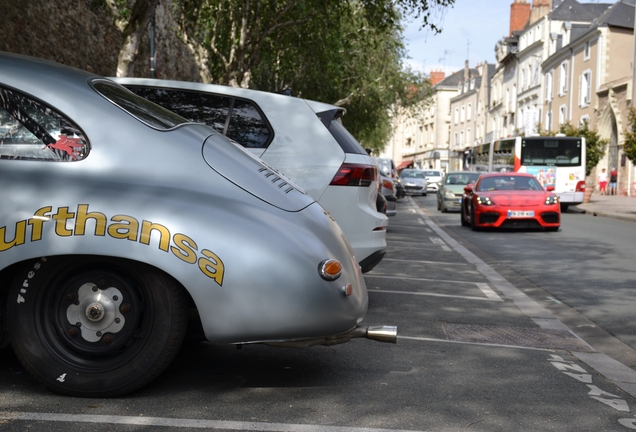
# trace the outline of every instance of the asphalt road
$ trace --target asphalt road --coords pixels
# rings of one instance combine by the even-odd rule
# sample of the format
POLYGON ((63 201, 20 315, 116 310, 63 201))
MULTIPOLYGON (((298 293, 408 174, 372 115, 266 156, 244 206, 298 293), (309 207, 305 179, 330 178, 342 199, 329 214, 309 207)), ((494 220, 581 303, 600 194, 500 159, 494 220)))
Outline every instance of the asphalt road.
POLYGON ((240 349, 189 342, 166 372, 152 384, 132 394, 114 399, 86 399, 63 397, 49 393, 31 379, 8 350, 0 351, 0 431, 89 431, 220 430, 342 432, 405 431, 622 431, 636 429, 636 380, 625 365, 636 357, 630 345, 634 332, 625 328, 625 335, 613 336, 613 330, 624 329, 622 314, 629 310, 629 266, 617 272, 628 259, 611 255, 625 253, 630 239, 615 234, 630 227, 579 215, 564 214, 562 229, 556 233, 530 232, 473 232, 459 225, 459 214, 442 214, 436 211, 434 195, 399 200, 398 214, 390 220, 387 258, 365 277, 371 301, 366 325, 398 325, 399 341, 394 345, 359 339, 339 346, 295 349, 249 346, 240 349), (598 285, 603 279, 611 281, 616 296, 598 285))

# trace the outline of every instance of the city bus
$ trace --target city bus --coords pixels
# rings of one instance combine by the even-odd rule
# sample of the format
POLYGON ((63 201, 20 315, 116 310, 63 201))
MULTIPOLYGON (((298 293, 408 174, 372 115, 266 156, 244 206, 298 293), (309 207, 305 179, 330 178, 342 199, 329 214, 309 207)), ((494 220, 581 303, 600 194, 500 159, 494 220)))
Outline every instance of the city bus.
POLYGON ((562 210, 566 210, 569 205, 575 205, 583 202, 585 187, 585 170, 586 164, 585 141, 583 137, 543 136, 520 137, 501 139, 489 143, 473 146, 472 151, 472 169, 479 171, 496 172, 521 172, 534 174, 544 187, 553 186, 561 204, 562 210))

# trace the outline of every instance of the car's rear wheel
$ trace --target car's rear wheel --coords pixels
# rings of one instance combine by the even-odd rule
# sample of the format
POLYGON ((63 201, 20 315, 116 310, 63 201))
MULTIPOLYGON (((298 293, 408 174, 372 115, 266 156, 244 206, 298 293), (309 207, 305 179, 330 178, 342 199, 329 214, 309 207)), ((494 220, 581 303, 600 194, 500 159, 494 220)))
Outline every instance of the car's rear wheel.
POLYGON ((186 298, 182 288, 171 278, 146 265, 113 258, 73 256, 44 258, 31 262, 15 280, 9 293, 8 321, 9 331, 15 353, 27 371, 50 390, 68 395, 86 397, 111 397, 138 389, 158 376, 170 363, 176 354, 184 338, 187 322, 186 298))

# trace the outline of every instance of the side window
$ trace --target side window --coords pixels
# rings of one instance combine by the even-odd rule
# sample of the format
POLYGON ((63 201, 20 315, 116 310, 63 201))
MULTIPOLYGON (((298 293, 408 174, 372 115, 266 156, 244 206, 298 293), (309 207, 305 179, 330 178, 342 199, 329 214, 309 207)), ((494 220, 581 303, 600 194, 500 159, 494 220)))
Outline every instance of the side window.
POLYGON ((226 135, 245 147, 256 148, 266 148, 270 141, 270 131, 264 119, 254 104, 248 101, 235 99, 232 109, 226 135))
POLYGON ((193 122, 206 124, 212 127, 220 133, 224 133, 230 106, 231 99, 226 97, 182 90, 171 89, 149 88, 132 86, 127 87, 136 94, 157 104, 193 122))
POLYGON ((48 106, 16 91, 0 87, 0 159, 34 160, 53 161, 76 161, 84 159, 89 151, 89 142, 78 126, 48 106))
POLYGON ((255 104, 249 101, 242 100, 216 94, 185 90, 172 89, 150 88, 135 86, 127 86, 131 91, 193 122, 206 124, 245 147, 260 148, 266 148, 271 141, 273 134, 267 123, 255 104))

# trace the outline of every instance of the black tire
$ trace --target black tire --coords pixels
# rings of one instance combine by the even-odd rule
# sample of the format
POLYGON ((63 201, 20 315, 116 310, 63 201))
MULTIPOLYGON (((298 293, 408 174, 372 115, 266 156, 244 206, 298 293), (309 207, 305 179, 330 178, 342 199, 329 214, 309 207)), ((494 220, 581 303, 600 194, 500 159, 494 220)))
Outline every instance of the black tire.
POLYGON ((461 221, 461 225, 467 227, 465 226, 469 226, 469 224, 466 220, 465 215, 465 211, 463 203, 460 211, 461 221))
POLYGON ((473 231, 478 231, 479 229, 479 228, 476 223, 475 218, 475 216, 474 207, 471 207, 471 213, 470 226, 473 231))
POLYGON ((171 363, 183 341, 187 325, 187 303, 184 291, 174 280, 153 268, 143 264, 107 257, 70 256, 45 258, 30 262, 14 281, 8 299, 8 328, 15 354, 27 371, 50 390, 67 395, 85 397, 112 397, 133 391, 147 384, 155 378, 171 363), (94 315, 94 320, 86 317, 90 310, 94 315))
POLYGON ((560 209, 561 213, 565 213, 567 212, 569 207, 569 203, 560 203, 560 209))
POLYGON ((437 210, 440 211, 442 210, 441 204, 439 198, 437 201, 437 210))
POLYGON ((427 196, 427 193, 422 193, 422 196, 427 196))

